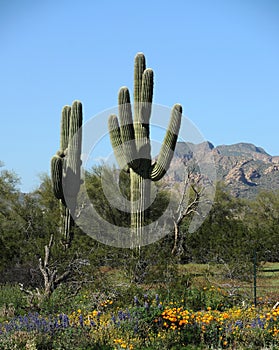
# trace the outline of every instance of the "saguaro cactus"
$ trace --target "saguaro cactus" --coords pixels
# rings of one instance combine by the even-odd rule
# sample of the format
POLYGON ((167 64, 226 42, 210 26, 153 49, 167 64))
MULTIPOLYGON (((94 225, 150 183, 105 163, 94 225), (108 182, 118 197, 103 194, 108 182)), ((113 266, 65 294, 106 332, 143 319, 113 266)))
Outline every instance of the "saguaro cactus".
POLYGON ((60 150, 51 158, 51 174, 53 190, 55 197, 61 202, 61 215, 62 219, 61 230, 64 237, 63 242, 66 248, 70 245, 73 237, 73 232, 74 222, 73 217, 75 213, 77 199, 77 195, 79 191, 81 182, 80 176, 81 158, 81 153, 82 133, 81 129, 82 123, 82 106, 79 101, 75 101, 72 106, 65 106, 62 111, 60 138, 60 150))
POLYGON ((170 121, 157 161, 153 163, 151 158, 150 127, 149 123, 152 109, 153 87, 153 72, 150 68, 146 69, 145 57, 142 53, 138 53, 135 58, 134 75, 134 93, 133 116, 131 105, 129 91, 127 87, 122 87, 119 92, 118 98, 119 112, 119 117, 112 115, 109 118, 108 124, 111 142, 115 156, 120 167, 130 172, 131 212, 131 227, 140 243, 141 230, 145 223, 150 203, 150 189, 151 181, 157 181, 161 179, 168 169, 171 161, 176 144, 181 121, 182 107, 178 104, 174 105, 172 109, 170 121))

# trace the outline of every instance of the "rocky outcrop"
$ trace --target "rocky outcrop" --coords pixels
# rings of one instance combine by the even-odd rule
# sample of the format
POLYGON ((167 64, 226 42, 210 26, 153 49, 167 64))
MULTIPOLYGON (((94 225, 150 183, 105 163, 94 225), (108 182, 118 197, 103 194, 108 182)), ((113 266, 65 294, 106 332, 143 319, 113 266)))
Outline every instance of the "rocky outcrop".
POLYGON ((200 164, 205 164, 208 162, 214 162, 214 166, 216 170, 218 180, 223 182, 234 196, 249 198, 254 198, 261 190, 279 190, 279 156, 270 156, 263 148, 247 143, 240 143, 232 145, 222 145, 215 147, 210 142, 206 142, 199 144, 184 143, 178 142, 169 176, 174 181, 179 181, 183 178, 181 172, 174 171, 177 165, 183 162, 187 165, 195 163, 198 170, 200 164))

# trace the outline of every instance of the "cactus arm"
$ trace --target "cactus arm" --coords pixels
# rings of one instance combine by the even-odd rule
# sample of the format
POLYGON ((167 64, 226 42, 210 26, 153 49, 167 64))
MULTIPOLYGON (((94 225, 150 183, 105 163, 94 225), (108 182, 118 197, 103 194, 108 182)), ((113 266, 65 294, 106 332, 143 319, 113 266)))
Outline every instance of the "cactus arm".
POLYGON ((146 68, 146 66, 145 57, 143 53, 138 53, 135 58, 134 71, 134 103, 141 102, 141 97, 142 79, 143 73, 146 68))
POLYGON ((152 103, 153 93, 153 71, 150 69, 145 69, 142 75, 141 98, 139 103, 139 118, 134 122, 135 134, 136 141, 138 153, 138 157, 141 161, 141 173, 146 179, 148 170, 151 165, 151 156, 150 133, 150 126, 149 122, 151 114, 152 103))
POLYGON ((79 101, 75 101, 72 106, 71 111, 69 131, 69 141, 67 153, 67 157, 65 179, 63 185, 64 193, 67 200, 67 205, 69 208, 72 215, 74 215, 76 207, 76 198, 79 191, 81 182, 80 178, 81 158, 81 150, 82 138, 81 134, 82 118, 82 106, 79 101))
POLYGON ((134 127, 133 123, 131 105, 130 101, 130 97, 128 88, 124 87, 120 89, 118 97, 119 114, 120 124, 120 130, 124 154, 127 165, 135 170, 138 166, 137 151, 135 137, 134 127))
POLYGON ((120 168, 120 169, 124 169, 126 171, 130 170, 129 169, 127 165, 127 164, 124 152, 123 147, 121 135, 120 128, 117 116, 115 115, 110 115, 108 122, 108 127, 110 138, 111 143, 114 153, 117 162, 120 168))
POLYGON ((70 167, 75 174, 79 175, 80 168, 81 164, 81 160, 80 158, 81 154, 82 136, 81 130, 82 124, 82 104, 78 101, 74 101, 71 110, 70 122, 69 131, 69 135, 68 158, 68 167, 70 167))
POLYGON ((62 110, 61 124, 60 135, 60 149, 61 153, 65 153, 66 148, 67 150, 69 139, 69 129, 70 123, 71 107, 69 106, 64 106, 62 110))
MULTIPOLYGON (((153 97, 154 75, 152 69, 148 68, 143 73, 142 81, 141 96, 141 107, 140 120, 142 124, 148 124, 148 127, 151 114, 152 102, 153 97)), ((149 134, 149 127, 148 128, 148 136, 149 134)))
POLYGON ((120 89, 118 96, 119 116, 121 128, 121 134, 122 142, 124 143, 135 139, 133 124, 131 107, 129 91, 128 88, 124 87, 120 89))
POLYGON ((63 201, 64 198, 63 193, 62 181, 63 165, 63 158, 57 155, 56 155, 52 157, 51 162, 51 175, 53 192, 55 196, 57 199, 61 199, 63 201))
POLYGON ((153 71, 150 69, 146 69, 145 57, 142 53, 138 53, 135 58, 134 73, 134 126, 135 140, 137 151, 137 167, 132 164, 132 167, 134 171, 145 178, 147 178, 148 170, 151 165, 151 163, 150 129, 149 122, 151 111, 153 92, 153 71))
POLYGON ((141 97, 142 83, 143 73, 146 68, 146 66, 145 57, 143 53, 138 53, 135 58, 134 69, 134 120, 136 123, 140 121, 140 107, 141 97))
POLYGON ((150 177, 151 181, 157 181, 161 179, 167 171, 171 162, 175 148, 177 140, 181 122, 182 108, 180 104, 176 104, 172 110, 171 118, 169 124, 162 146, 160 150, 157 162, 154 163, 151 168, 150 177))
POLYGON ((71 168, 71 172, 75 178, 76 182, 75 180, 72 184, 74 187, 71 188, 72 195, 76 195, 79 190, 80 182, 80 174, 81 160, 80 158, 81 154, 82 136, 81 132, 82 122, 82 105, 79 101, 75 101, 72 106, 71 110, 71 114, 69 132, 69 143, 67 155, 68 157, 67 166, 67 170, 71 168))

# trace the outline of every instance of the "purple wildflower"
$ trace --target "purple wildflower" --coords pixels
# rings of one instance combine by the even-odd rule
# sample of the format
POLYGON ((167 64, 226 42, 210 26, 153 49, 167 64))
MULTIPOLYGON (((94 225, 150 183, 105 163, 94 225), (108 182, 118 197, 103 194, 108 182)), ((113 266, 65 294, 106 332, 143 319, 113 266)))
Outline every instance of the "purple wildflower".
POLYGON ((83 317, 81 314, 79 317, 79 323, 82 328, 84 325, 83 317))
POLYGON ((150 307, 148 302, 146 301, 145 300, 144 306, 147 311, 148 311, 150 307))
POLYGON ((155 299, 157 303, 161 300, 159 300, 159 295, 157 294, 156 293, 155 298, 155 299))
POLYGON ((134 296, 134 302, 136 306, 139 306, 139 301, 137 297, 138 296, 134 296))

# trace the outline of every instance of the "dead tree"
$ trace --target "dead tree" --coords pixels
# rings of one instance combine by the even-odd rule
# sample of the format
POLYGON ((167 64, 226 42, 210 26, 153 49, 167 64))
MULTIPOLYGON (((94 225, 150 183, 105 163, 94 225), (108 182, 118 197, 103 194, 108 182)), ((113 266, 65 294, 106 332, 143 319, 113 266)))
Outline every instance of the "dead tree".
POLYGON ((39 268, 43 276, 44 280, 44 297, 49 298, 55 289, 63 282, 68 278, 71 272, 70 265, 67 270, 60 275, 57 275, 58 273, 57 269, 54 265, 53 269, 50 265, 51 251, 53 244, 53 235, 51 235, 50 237, 49 244, 44 246, 45 252, 44 259, 43 261, 41 257, 39 260, 39 268))
POLYGON ((184 218, 193 214, 199 215, 197 208, 202 196, 202 188, 197 186, 193 181, 192 176, 193 172, 187 172, 184 182, 183 187, 183 192, 179 203, 176 211, 173 216, 174 234, 174 242, 172 250, 172 255, 181 255, 183 252, 183 238, 180 234, 180 226, 184 218), (187 193, 191 188, 194 197, 190 199, 190 203, 185 204, 185 200, 187 193))

